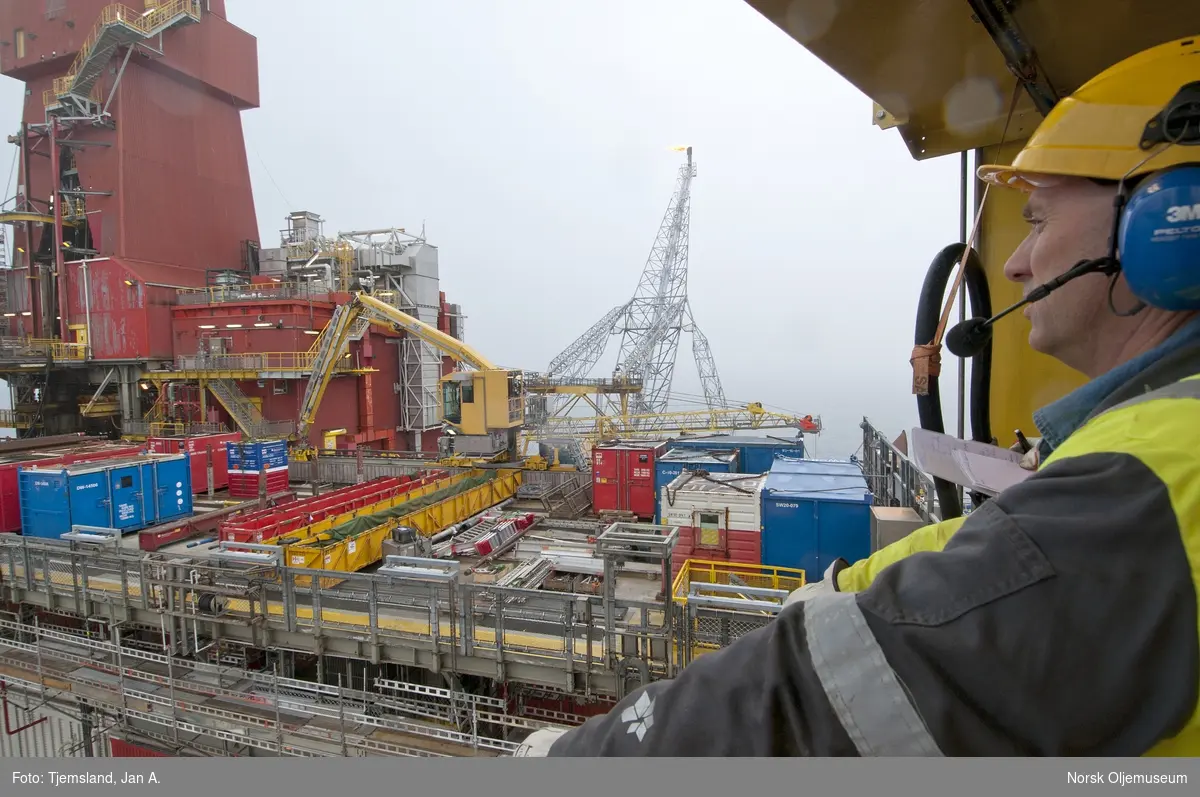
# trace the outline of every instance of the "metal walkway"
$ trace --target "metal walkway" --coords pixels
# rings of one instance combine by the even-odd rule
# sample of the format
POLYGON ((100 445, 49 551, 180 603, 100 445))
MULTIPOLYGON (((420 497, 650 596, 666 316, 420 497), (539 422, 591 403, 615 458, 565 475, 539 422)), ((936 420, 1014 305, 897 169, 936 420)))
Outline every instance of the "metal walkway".
POLYGON ((175 26, 200 22, 202 11, 202 0, 166 0, 141 12, 118 3, 105 7, 79 51, 68 74, 55 79, 53 88, 44 93, 44 104, 48 110, 63 108, 65 100, 69 99, 85 107, 98 101, 96 94, 100 79, 113 56, 121 46, 132 47, 156 36, 175 26))
POLYGON ((673 676, 696 656, 723 646, 771 621, 785 592, 801 583, 793 576, 755 572, 722 563, 685 568, 665 595, 658 595, 663 576, 654 565, 621 564, 633 549, 596 548, 606 574, 625 568, 595 595, 534 589, 546 568, 542 561, 495 583, 439 582, 396 574, 338 573, 338 588, 323 590, 301 586, 331 572, 276 566, 225 566, 186 555, 115 549, 70 550, 64 543, 0 537, 0 601, 18 607, 19 613, 0 612, 0 678, 29 705, 45 704, 63 712, 92 711, 79 727, 108 727, 190 755, 366 755, 419 756, 508 755, 528 730, 549 723, 577 723, 582 717, 516 702, 511 697, 533 692, 570 700, 617 699, 642 682, 673 676), (303 680, 287 669, 261 668, 264 655, 277 668, 280 655, 316 664, 316 680, 303 680), (511 702, 454 686, 465 676, 504 690, 511 702), (428 686, 421 678, 445 679, 452 689, 428 686), (402 679, 379 672, 407 672, 402 679), (734 592, 754 596, 740 602, 734 592))

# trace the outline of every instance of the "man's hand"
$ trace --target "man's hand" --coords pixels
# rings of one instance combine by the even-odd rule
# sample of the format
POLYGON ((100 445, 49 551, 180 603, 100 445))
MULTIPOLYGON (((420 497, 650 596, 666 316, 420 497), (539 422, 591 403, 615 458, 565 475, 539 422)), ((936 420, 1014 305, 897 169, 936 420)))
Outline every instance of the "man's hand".
POLYGON ((820 581, 806 584, 788 595, 783 604, 786 607, 798 602, 806 601, 818 595, 825 594, 837 591, 836 579, 841 570, 848 566, 846 559, 838 558, 828 567, 820 581))
POLYGON ((783 606, 786 607, 796 603, 808 600, 818 595, 825 594, 835 591, 829 580, 823 580, 806 584, 798 589, 791 592, 785 600, 783 606))
MULTIPOLYGON (((1040 447, 1041 437, 1027 438, 1031 448, 1029 451, 1024 453, 1020 462, 1020 466, 1025 469, 1032 471, 1037 471, 1040 463, 1040 447)), ((1022 453, 1022 447, 1019 441, 1010 446, 1010 450, 1018 453, 1022 453)))

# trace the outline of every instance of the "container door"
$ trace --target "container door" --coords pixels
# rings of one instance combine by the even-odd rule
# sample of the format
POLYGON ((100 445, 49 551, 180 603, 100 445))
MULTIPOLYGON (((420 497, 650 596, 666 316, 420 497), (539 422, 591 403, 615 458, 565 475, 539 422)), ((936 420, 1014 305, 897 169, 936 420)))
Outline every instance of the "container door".
POLYGON ((654 519, 656 523, 661 523, 663 515, 663 500, 662 496, 663 488, 672 482, 682 471, 682 465, 677 466, 672 463, 664 464, 660 462, 655 465, 655 481, 654 490, 655 512, 654 519))
POLYGON ((155 462, 158 500, 158 521, 163 521, 188 514, 192 511, 192 475, 190 456, 182 458, 155 462))
MULTIPOLYGON (((191 473, 193 492, 207 492, 208 480, 209 453, 206 447, 196 446, 189 454, 191 465, 191 473)), ((214 489, 216 489, 216 473, 214 468, 214 489)))
POLYGON ((145 516, 143 509, 144 497, 142 487, 141 468, 136 465, 114 468, 108 472, 112 505, 112 527, 118 529, 131 529, 140 527, 144 524, 145 516))
POLYGON ((242 462, 244 458, 243 455, 245 453, 243 445, 239 442, 227 442, 225 445, 226 451, 227 471, 239 471, 244 469, 242 462))
MULTIPOLYGON (((214 489, 218 490, 223 489, 227 486, 228 482, 227 471, 227 463, 226 459, 223 455, 224 444, 215 442, 210 444, 208 455, 212 463, 214 489)), ((202 488, 207 491, 207 470, 202 488)), ((193 491, 197 491, 197 486, 193 484, 193 491)))
MULTIPOLYGON (((20 529, 24 536, 52 539, 58 539, 60 534, 70 531, 72 512, 71 503, 68 499, 67 479, 64 472, 28 471, 19 472, 20 529)), ((14 469, 12 473, 16 477, 19 473, 14 469)))
POLYGON ((652 518, 655 512, 654 499, 654 466, 652 454, 648 451, 627 451, 627 456, 628 510, 642 518, 652 518))
POLYGON ((107 476, 104 471, 67 476, 67 487, 70 516, 66 527, 63 531, 70 531, 70 525, 89 525, 104 528, 114 528, 112 503, 107 476))
POLYGON ((797 550, 798 563, 792 566, 804 569, 806 573, 806 580, 820 580, 823 571, 821 567, 822 527, 822 501, 800 501, 797 513, 797 522, 794 528, 795 532, 794 544, 797 550))
POLYGON ((818 506, 815 502, 798 500, 784 496, 764 499, 762 554, 763 564, 782 567, 800 568, 806 570, 806 578, 811 581, 819 580, 821 571, 817 570, 819 541, 817 532, 818 506))
POLYGON ((618 452, 608 449, 594 448, 593 453, 593 505, 596 511, 614 510, 618 508, 619 496, 616 476, 618 472, 616 465, 618 452))
POLYGON ((622 450, 618 450, 614 452, 616 459, 616 471, 615 475, 618 487, 617 503, 616 510, 628 511, 629 507, 628 451, 622 450))
POLYGON ((0 467, 0 533, 9 532, 15 532, 21 530, 20 505, 18 494, 18 465, 14 463, 0 467))

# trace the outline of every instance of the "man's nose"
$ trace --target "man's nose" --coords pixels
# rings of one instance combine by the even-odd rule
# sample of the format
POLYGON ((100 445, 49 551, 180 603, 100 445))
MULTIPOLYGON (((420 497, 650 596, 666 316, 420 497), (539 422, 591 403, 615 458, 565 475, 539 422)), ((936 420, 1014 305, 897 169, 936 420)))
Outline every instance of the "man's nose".
POLYGON ((1032 273, 1029 254, 1031 246, 1031 236, 1027 236, 1015 250, 1005 264, 1003 272, 1008 280, 1019 283, 1023 283, 1032 279, 1032 273))

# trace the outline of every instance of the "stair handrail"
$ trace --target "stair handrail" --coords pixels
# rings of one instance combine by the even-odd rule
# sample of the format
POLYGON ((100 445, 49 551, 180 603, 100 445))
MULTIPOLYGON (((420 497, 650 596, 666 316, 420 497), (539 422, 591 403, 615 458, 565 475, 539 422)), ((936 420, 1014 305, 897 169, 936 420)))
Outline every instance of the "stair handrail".
POLYGON ((124 24, 148 36, 158 27, 168 21, 185 14, 197 20, 201 18, 201 0, 168 0, 158 6, 139 12, 121 3, 113 3, 103 8, 96 22, 81 46, 67 74, 54 80, 53 89, 55 96, 62 96, 71 92, 73 84, 90 57, 105 30, 118 23, 124 24))

